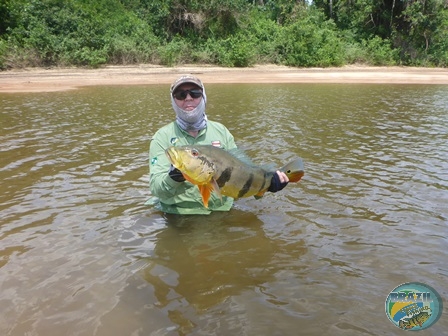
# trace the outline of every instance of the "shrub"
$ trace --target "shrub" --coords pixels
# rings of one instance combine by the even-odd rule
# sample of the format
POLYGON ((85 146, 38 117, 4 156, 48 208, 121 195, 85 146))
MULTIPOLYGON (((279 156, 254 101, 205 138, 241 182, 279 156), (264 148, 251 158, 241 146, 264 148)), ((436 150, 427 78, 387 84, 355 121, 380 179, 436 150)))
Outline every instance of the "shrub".
POLYGON ((448 9, 445 9, 439 16, 439 21, 429 48, 428 52, 431 63, 437 66, 444 67, 448 67, 448 9))
POLYGON ((108 63, 117 64, 151 63, 158 59, 157 49, 160 45, 151 30, 147 26, 135 30, 129 35, 117 33, 109 39, 108 45, 108 63))
POLYGON ((6 62, 7 56, 7 42, 2 39, 0 39, 0 70, 3 70, 7 68, 6 62))
POLYGON ((249 36, 244 36, 241 32, 235 35, 224 39, 215 40, 209 39, 204 46, 205 49, 209 51, 210 59, 213 63, 223 66, 230 67, 246 67, 254 64, 255 56, 254 50, 255 50, 254 44, 251 40, 249 36))
POLYGON ((398 58, 397 50, 393 49, 389 40, 374 36, 373 38, 366 40, 362 40, 361 45, 365 50, 367 59, 368 62, 373 65, 395 65, 398 58))
POLYGON ((261 13, 258 11, 253 11, 248 23, 247 24, 246 32, 252 36, 254 56, 257 63, 268 63, 281 64, 283 60, 281 55, 279 53, 279 46, 278 48, 280 34, 283 27, 273 20, 265 13, 261 13))
POLYGON ((189 55, 191 50, 189 44, 186 40, 182 39, 179 37, 175 37, 173 40, 166 44, 161 46, 157 49, 161 64, 169 66, 172 66, 176 64, 180 64, 185 63, 190 61, 189 55))
POLYGON ((284 27, 281 32, 279 39, 278 51, 282 56, 286 65, 295 66, 324 66, 322 67, 340 65, 344 62, 343 47, 343 42, 337 35, 335 26, 333 22, 324 20, 322 14, 316 11, 302 13, 300 18, 296 21, 284 27))

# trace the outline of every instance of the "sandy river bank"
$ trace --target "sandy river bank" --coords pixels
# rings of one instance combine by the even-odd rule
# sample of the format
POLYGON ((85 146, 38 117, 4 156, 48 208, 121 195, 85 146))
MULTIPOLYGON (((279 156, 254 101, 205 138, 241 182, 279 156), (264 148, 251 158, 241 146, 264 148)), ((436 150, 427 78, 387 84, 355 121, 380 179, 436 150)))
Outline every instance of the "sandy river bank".
POLYGON ((175 67, 164 67, 152 65, 141 65, 137 66, 108 66, 97 69, 69 68, 54 68, 50 69, 34 68, 0 72, 0 92, 44 92, 69 90, 84 86, 103 85, 135 85, 158 84, 169 84, 181 74, 190 73, 198 76, 206 83, 369 83, 410 84, 448 84, 448 69, 442 68, 385 67, 370 67, 350 66, 338 68, 295 68, 283 66, 267 65, 256 66, 249 68, 226 68, 211 66, 188 65, 175 67))

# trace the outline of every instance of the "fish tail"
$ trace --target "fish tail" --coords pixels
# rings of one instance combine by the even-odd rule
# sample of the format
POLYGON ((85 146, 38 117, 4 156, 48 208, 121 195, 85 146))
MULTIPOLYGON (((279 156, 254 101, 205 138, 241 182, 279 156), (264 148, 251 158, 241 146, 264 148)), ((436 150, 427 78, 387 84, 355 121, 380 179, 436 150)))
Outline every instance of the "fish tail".
POLYGON ((298 172, 296 172, 291 174, 287 174, 288 177, 290 182, 299 182, 304 175, 304 172, 302 171, 298 172))
POLYGON ((303 161, 301 158, 297 158, 284 166, 282 168, 278 169, 283 172, 287 175, 290 182, 299 182, 304 175, 304 166, 303 161))

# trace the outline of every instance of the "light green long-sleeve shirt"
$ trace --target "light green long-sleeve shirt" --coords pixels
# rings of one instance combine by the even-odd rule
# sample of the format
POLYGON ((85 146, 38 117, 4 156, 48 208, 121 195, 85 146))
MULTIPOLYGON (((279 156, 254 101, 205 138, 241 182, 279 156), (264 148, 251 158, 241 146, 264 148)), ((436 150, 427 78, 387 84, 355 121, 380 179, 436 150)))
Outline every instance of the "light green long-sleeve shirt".
POLYGON ((233 204, 233 199, 229 197, 223 196, 222 200, 213 193, 209 201, 209 208, 204 208, 201 196, 197 187, 189 182, 176 182, 169 177, 168 172, 171 165, 165 153, 166 148, 172 146, 197 145, 215 145, 227 150, 236 148, 236 144, 232 135, 226 127, 220 123, 208 120, 206 129, 201 130, 196 138, 180 128, 175 121, 163 127, 157 131, 151 140, 149 154, 149 164, 150 174, 149 179, 151 195, 156 196, 146 203, 157 204, 162 212, 177 214, 209 214, 213 211, 229 211, 233 204))

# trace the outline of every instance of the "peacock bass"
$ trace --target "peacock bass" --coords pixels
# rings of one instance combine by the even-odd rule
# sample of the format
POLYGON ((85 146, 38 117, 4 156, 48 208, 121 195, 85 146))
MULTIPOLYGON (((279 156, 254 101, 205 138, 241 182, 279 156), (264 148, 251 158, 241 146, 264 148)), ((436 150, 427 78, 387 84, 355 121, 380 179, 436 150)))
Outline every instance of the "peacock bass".
MULTIPOLYGON (((259 197, 263 196, 269 187, 276 170, 267 170, 261 167, 248 163, 223 149, 209 145, 192 145, 188 146, 169 147, 165 152, 173 166, 180 170, 184 176, 186 180, 198 186, 204 206, 208 208, 208 203, 212 190, 220 197, 223 195, 231 197, 235 199, 252 196, 259 197)), ((288 177, 290 182, 298 182, 304 175, 303 161, 299 158, 297 158, 278 170, 285 172, 288 177)))

